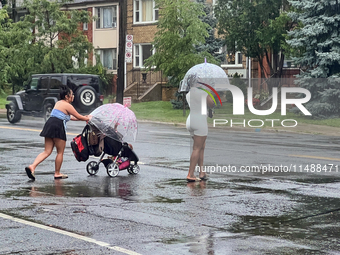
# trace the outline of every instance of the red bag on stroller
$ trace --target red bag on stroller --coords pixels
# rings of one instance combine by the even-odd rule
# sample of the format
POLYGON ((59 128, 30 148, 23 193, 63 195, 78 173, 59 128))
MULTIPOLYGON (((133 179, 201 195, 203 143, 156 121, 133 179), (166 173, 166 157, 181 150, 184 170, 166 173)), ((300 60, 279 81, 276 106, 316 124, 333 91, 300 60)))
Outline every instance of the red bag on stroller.
POLYGON ((79 162, 83 161, 87 161, 87 160, 89 157, 89 153, 87 141, 87 134, 89 129, 88 125, 86 125, 83 130, 81 134, 77 135, 71 142, 71 147, 75 157, 79 162))

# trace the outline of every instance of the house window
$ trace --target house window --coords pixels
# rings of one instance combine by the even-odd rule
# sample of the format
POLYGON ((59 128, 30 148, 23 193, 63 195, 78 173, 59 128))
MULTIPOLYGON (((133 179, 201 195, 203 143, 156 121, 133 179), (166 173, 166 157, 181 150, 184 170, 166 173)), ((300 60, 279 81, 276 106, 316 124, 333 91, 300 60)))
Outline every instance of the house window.
POLYGON ((109 70, 117 70, 117 49, 115 48, 113 49, 103 49, 97 50, 97 54, 99 54, 102 65, 109 70))
POLYGON ((140 68, 144 67, 145 60, 149 58, 153 53, 151 44, 135 44, 134 47, 134 67, 140 67, 140 68))
POLYGON ((284 60, 283 67, 286 68, 296 68, 295 64, 293 60, 289 58, 285 59, 284 60))
POLYGON ((224 46, 220 51, 220 53, 224 53, 225 55, 225 59, 221 64, 221 66, 242 66, 242 61, 243 57, 242 53, 238 51, 239 52, 228 52, 226 46, 224 46))
POLYGON ((88 29, 88 23, 83 23, 83 31, 87 31, 88 29))
POLYGON ((155 1, 153 0, 135 0, 134 3, 134 23, 146 23, 158 21, 159 15, 159 11, 155 6, 155 1))
POLYGON ((104 28, 112 28, 117 27, 117 6, 113 6, 109 7, 104 7, 96 8, 96 15, 98 18, 96 22, 96 27, 97 29, 104 28))

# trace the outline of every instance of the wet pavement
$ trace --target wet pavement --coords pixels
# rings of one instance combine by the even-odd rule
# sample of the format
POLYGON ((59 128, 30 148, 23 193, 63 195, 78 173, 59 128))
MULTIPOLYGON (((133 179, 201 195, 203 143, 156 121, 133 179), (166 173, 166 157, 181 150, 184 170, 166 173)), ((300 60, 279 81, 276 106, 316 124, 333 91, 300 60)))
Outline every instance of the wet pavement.
MULTIPOLYGON (((0 119, 1 136, 0 141, 0 213, 24 220, 78 235, 73 237, 6 219, 0 219, 0 254, 131 254, 135 252, 141 254, 340 254, 339 234, 340 200, 340 174, 335 170, 340 161, 338 154, 340 142, 336 137, 284 133, 240 132, 225 130, 210 130, 205 153, 205 166, 232 166, 237 171, 210 173, 208 182, 186 183, 185 178, 190 156, 191 140, 184 127, 147 123, 140 123, 137 141, 133 143, 135 151, 140 159, 141 172, 135 176, 123 171, 115 178, 110 178, 102 164, 97 176, 89 176, 86 171, 86 162, 77 162, 73 156, 68 142, 64 158, 63 171, 70 176, 65 180, 53 180, 54 154, 38 167, 35 182, 29 181, 23 170, 43 148, 43 140, 38 136, 43 123, 40 119, 26 119, 16 125, 9 125, 4 119, 0 119), (290 167, 291 172, 264 172, 269 165, 273 167, 290 167), (260 172, 241 172, 241 167, 259 166, 260 172), (80 235, 92 240, 80 239, 80 235), (122 253, 117 247, 126 249, 122 253), (102 243, 110 244, 110 249, 102 243)), ((72 123, 69 127, 69 141, 83 129, 81 123, 72 123)))

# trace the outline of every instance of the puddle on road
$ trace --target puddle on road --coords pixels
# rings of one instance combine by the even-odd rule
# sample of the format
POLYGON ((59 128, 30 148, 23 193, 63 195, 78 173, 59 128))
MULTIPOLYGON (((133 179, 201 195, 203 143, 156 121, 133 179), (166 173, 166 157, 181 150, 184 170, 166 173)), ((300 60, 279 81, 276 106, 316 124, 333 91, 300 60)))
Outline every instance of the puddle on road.
POLYGON ((156 196, 148 202, 155 203, 181 203, 185 200, 181 199, 171 199, 166 197, 160 196, 156 196))
POLYGON ((301 183, 314 184, 318 184, 335 183, 340 183, 340 178, 338 177, 339 178, 332 176, 328 177, 322 176, 315 176, 312 178, 294 179, 294 181, 301 183))
MULTIPOLYGON (((270 251, 281 252, 285 254, 327 254, 327 251, 340 251, 339 241, 340 239, 340 198, 329 198, 322 196, 309 196, 305 194, 301 194, 291 193, 291 189, 279 190, 275 189, 275 184, 269 186, 265 183, 267 187, 249 186, 244 184, 260 184, 263 180, 255 178, 251 179, 228 179, 224 182, 220 179, 221 183, 208 180, 203 187, 202 182, 198 182, 191 184, 191 195, 203 196, 209 194, 206 190, 229 190, 229 195, 233 194, 237 196, 238 192, 244 193, 244 191, 251 192, 252 196, 258 194, 268 194, 268 200, 277 196, 282 196, 288 198, 276 206, 282 207, 281 215, 276 216, 274 213, 267 216, 268 211, 250 211, 250 207, 258 208, 255 201, 249 204, 250 201, 242 201, 249 210, 244 212, 244 216, 238 216, 237 222, 230 225, 215 229, 214 233, 225 233, 226 236, 214 234, 213 243, 224 243, 232 244, 239 243, 240 235, 247 239, 263 237, 263 240, 260 239, 258 245, 263 246, 263 251, 267 251, 267 254, 274 254, 270 251), (271 246, 269 240, 285 244, 275 246, 271 246), (286 200, 288 202, 287 207, 284 206, 286 200), (223 241, 219 239, 228 239, 223 241)), ((323 184, 340 182, 340 178, 320 176, 314 176, 314 178, 297 180, 297 184, 302 183, 323 184)), ((166 244, 176 244, 187 248, 193 245, 200 245, 194 237, 183 237, 176 239, 161 240, 166 244)), ((170 186, 174 187, 183 187, 186 182, 182 179, 171 179, 167 181, 159 183, 159 187, 166 188, 170 186)), ((252 251, 250 247, 248 251, 252 251)))
POLYGON ((53 196, 76 197, 114 197, 127 198, 134 195, 134 193, 131 189, 129 184, 121 183, 117 184, 112 182, 111 185, 96 187, 92 187, 87 184, 81 185, 74 183, 68 183, 68 185, 58 184, 56 180, 56 185, 50 185, 39 187, 33 187, 25 188, 17 190, 8 191, 3 194, 6 197, 40 197, 53 196))

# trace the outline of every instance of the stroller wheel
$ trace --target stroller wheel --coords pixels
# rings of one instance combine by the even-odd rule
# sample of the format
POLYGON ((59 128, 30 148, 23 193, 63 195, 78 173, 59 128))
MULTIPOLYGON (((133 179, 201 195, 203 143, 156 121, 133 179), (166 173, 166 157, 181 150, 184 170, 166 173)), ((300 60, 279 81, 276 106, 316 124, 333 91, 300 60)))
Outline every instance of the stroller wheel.
POLYGON ((111 164, 108 164, 106 168, 107 168, 107 174, 111 177, 116 177, 119 173, 119 168, 118 164, 114 163, 109 163, 111 164))
POLYGON ((127 170, 129 174, 133 174, 132 170, 132 166, 129 166, 127 169, 127 170))
POLYGON ((88 174, 93 175, 97 174, 97 173, 99 170, 99 166, 96 161, 92 161, 88 163, 86 167, 86 169, 88 173, 88 174))
POLYGON ((138 173, 140 170, 140 166, 138 165, 135 165, 131 166, 129 170, 131 171, 131 174, 138 174, 138 173))

